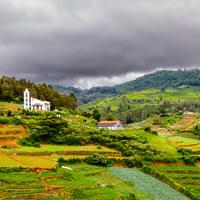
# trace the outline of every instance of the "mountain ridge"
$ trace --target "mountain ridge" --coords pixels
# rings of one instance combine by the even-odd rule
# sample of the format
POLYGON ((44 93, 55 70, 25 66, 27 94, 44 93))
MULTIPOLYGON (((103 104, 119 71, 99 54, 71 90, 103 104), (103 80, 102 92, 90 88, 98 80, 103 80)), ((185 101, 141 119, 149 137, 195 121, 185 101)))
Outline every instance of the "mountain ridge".
POLYGON ((87 103, 101 99, 115 96, 132 91, 139 91, 141 90, 150 88, 164 90, 169 87, 177 87, 183 85, 196 86, 200 86, 200 69, 192 69, 190 70, 161 70, 151 73, 145 75, 134 80, 130 81, 120 84, 112 86, 105 86, 93 87, 89 89, 82 90, 78 88, 72 87, 66 87, 57 85, 53 85, 54 89, 55 89, 60 92, 65 93, 74 93, 78 99, 80 104, 84 104, 87 103))

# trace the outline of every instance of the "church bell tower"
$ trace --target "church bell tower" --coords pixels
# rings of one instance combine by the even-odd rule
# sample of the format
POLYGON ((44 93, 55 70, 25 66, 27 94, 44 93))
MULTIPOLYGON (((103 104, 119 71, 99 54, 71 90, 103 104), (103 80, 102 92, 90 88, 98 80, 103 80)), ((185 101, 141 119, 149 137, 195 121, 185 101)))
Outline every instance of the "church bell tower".
POLYGON ((30 93, 28 89, 26 87, 26 90, 24 92, 24 109, 27 110, 31 109, 31 105, 29 104, 31 104, 30 99, 30 93))

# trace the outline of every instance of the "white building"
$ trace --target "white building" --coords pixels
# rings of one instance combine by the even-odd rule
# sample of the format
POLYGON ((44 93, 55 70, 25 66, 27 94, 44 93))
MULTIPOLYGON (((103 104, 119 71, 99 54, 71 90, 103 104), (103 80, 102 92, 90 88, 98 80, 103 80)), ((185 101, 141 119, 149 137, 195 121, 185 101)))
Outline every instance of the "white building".
POLYGON ((114 130, 118 130, 123 129, 123 127, 120 121, 118 120, 116 121, 100 121, 97 125, 98 128, 109 129, 114 130))
POLYGON ((46 101, 38 100, 40 99, 32 98, 30 95, 30 93, 28 89, 27 88, 24 92, 24 109, 26 110, 41 111, 46 111, 50 110, 50 102, 46 101))

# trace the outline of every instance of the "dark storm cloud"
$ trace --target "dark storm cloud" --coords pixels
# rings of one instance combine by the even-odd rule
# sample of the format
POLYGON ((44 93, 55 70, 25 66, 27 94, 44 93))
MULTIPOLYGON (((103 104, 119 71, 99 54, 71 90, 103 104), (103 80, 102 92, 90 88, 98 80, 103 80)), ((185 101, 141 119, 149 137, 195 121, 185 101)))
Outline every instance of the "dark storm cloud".
POLYGON ((18 77, 29 78, 34 81, 63 82, 75 84, 78 80, 90 77, 112 77, 130 72, 143 73, 159 68, 180 67, 198 67, 200 63, 200 4, 199 0, 124 0, 122 1, 110 0, 35 0, 0 0, 0 74, 16 75, 18 77))

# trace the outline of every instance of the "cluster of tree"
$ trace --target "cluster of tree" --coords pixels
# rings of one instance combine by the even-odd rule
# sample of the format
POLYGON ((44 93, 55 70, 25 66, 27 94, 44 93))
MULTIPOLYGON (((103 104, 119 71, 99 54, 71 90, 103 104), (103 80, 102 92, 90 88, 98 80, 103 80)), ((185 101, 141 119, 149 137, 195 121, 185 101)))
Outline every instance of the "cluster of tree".
POLYGON ((73 109, 77 107, 77 104, 76 99, 74 94, 71 94, 67 95, 61 94, 53 89, 52 86, 45 84, 46 83, 40 84, 36 84, 32 82, 25 80, 26 79, 16 80, 13 76, 13 78, 3 76, 3 77, 0 78, 0 101, 7 101, 11 102, 12 101, 18 103, 22 103, 23 101, 23 93, 26 87, 30 90, 32 98, 33 97, 38 98, 42 100, 46 100, 51 102, 52 109, 61 107, 65 107, 73 109))
POLYGON ((183 85, 196 86, 200 86, 200 70, 198 69, 194 69, 190 70, 180 70, 174 71, 166 70, 158 71, 154 73, 145 75, 142 77, 138 78, 135 80, 131 81, 118 85, 110 87, 95 87, 90 89, 84 90, 82 90, 70 87, 71 88, 67 88, 56 86, 56 89, 67 93, 71 92, 75 92, 76 95, 80 103, 86 103, 100 99, 104 98, 118 95, 132 91, 136 91, 150 88, 159 89, 163 91, 167 88, 170 87, 177 87, 183 85))
POLYGON ((29 138, 21 139, 20 142, 22 145, 35 146, 39 146, 40 143, 66 144, 69 145, 79 145, 92 144, 103 145, 108 147, 117 149, 119 151, 124 155, 129 156, 135 155, 146 156, 146 155, 151 156, 159 154, 148 142, 146 139, 140 136, 129 135, 127 134, 114 133, 106 130, 99 129, 93 130, 95 129, 87 129, 83 130, 68 124, 64 119, 56 117, 56 115, 49 114, 49 116, 41 116, 37 118, 31 118, 34 119, 34 123, 26 123, 29 128, 29 138))
POLYGON ((158 114, 164 115, 170 113, 181 113, 186 111, 193 112, 200 112, 200 102, 189 101, 185 102, 181 102, 163 101, 163 102, 159 104, 154 102, 154 104, 143 104, 143 106, 135 106, 130 103, 127 102, 129 101, 124 101, 124 103, 120 102, 118 109, 114 111, 109 110, 109 106, 104 108, 99 108, 99 111, 102 117, 102 118, 107 119, 108 117, 113 119, 117 119, 121 120, 124 124, 128 124, 141 121, 153 115, 158 114), (111 115, 112 117, 108 116, 111 115))

